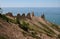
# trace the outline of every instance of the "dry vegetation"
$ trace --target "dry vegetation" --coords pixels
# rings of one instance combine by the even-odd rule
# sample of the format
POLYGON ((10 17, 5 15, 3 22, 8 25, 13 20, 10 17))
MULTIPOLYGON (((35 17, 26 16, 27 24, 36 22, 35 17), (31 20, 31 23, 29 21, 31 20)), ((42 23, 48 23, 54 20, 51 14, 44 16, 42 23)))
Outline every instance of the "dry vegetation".
MULTIPOLYGON (((47 21, 45 20, 44 15, 41 17, 38 18, 37 17, 33 16, 30 18, 28 14, 28 18, 27 17, 24 17, 24 18, 15 17, 14 19, 10 19, 14 17, 8 16, 7 15, 2 15, 2 14, 0 14, 0 39, 60 39, 60 28, 58 27, 58 25, 49 22, 48 24, 47 21), (49 23, 51 24, 49 25, 49 23), (24 19, 22 20, 22 19, 24 19), (11 18, 10 17, 11 17, 11 18), (43 17, 43 18, 42 18, 43 17)), ((21 16, 20 17, 21 17, 21 16)))

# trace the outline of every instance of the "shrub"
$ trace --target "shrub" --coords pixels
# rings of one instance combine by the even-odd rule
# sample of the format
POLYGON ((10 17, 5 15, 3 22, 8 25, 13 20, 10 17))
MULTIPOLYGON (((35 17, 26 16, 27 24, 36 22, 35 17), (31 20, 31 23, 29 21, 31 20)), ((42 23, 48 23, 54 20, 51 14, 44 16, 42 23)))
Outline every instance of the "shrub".
POLYGON ((0 18, 1 18, 6 21, 8 22, 10 20, 4 15, 0 14, 0 18))
POLYGON ((23 21, 21 25, 21 28, 26 31, 28 31, 28 29, 29 23, 27 23, 23 21))
POLYGON ((18 16, 16 19, 16 23, 19 24, 19 27, 26 31, 28 31, 28 26, 29 24, 23 21, 22 20, 22 25, 20 22, 18 16))

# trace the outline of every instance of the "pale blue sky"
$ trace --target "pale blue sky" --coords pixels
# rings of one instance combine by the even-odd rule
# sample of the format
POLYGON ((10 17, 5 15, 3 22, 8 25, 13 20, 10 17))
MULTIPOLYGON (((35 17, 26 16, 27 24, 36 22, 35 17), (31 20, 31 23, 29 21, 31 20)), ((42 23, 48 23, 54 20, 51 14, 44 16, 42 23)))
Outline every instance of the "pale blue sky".
POLYGON ((0 6, 3 7, 60 7, 60 0, 0 0, 0 6))

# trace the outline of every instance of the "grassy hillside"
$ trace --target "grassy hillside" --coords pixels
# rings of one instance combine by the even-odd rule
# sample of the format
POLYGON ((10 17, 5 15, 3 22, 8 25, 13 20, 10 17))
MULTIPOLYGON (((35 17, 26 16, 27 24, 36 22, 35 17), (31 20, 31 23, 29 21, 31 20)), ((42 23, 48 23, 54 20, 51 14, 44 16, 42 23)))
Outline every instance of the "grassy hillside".
POLYGON ((50 22, 48 23, 49 22, 45 20, 45 17, 44 19, 40 17, 34 17, 36 16, 32 17, 31 18, 31 19, 25 17, 21 19, 22 18, 15 17, 15 18, 12 17, 10 18, 10 16, 5 15, 1 14, 0 15, 0 39, 6 39, 4 38, 9 39, 26 39, 24 38, 29 39, 57 39, 55 38, 60 39, 60 27, 58 27, 58 25, 51 23, 50 22), (13 18, 13 19, 11 19, 11 18, 13 18))

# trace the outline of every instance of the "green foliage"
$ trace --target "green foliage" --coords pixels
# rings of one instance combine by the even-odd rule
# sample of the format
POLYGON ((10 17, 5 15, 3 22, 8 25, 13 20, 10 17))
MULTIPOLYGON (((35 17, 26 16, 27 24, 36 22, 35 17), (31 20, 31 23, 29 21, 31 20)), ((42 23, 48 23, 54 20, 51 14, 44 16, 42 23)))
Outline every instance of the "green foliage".
POLYGON ((1 36, 0 35, 0 39, 7 39, 5 37, 1 36))
POLYGON ((47 27, 48 26, 40 22, 39 23, 44 27, 46 28, 41 30, 44 30, 47 34, 48 35, 51 37, 51 35, 55 35, 56 33, 47 27))
POLYGON ((0 14, 0 18, 1 18, 6 21, 9 22, 16 23, 15 20, 10 19, 4 15, 0 14))
POLYGON ((60 27, 59 29, 58 25, 52 23, 52 26, 51 27, 60 32, 60 27))
POLYGON ((9 19, 8 21, 12 23, 16 23, 15 20, 9 19))
POLYGON ((16 19, 16 23, 19 24, 19 27, 26 31, 28 31, 28 26, 29 24, 23 21, 22 20, 22 25, 20 22, 18 16, 16 19))
POLYGON ((28 31, 28 29, 29 23, 27 23, 23 21, 21 25, 21 28, 26 31, 28 31))
POLYGON ((2 18, 2 19, 7 21, 7 23, 9 19, 4 15, 0 14, 0 18, 2 18))
POLYGON ((16 18, 16 23, 20 25, 20 22, 18 18, 16 18))

